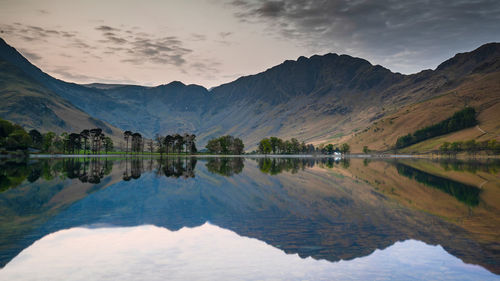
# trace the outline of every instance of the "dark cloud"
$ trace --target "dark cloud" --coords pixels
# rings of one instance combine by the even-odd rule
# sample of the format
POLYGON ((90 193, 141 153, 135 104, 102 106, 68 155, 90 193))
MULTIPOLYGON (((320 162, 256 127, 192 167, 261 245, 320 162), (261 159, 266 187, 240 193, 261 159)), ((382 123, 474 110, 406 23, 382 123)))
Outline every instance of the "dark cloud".
MULTIPOLYGON (((170 64, 178 67, 183 66, 186 62, 185 56, 193 51, 185 47, 181 39, 175 36, 170 36, 158 37, 157 35, 139 31, 136 29, 128 30, 124 30, 109 26, 101 25, 94 29, 101 31, 104 38, 105 39, 98 41, 107 45, 105 54, 118 54, 123 56, 122 62, 131 63, 136 65, 140 65, 149 62, 156 64, 170 64)), ((205 40, 205 36, 198 36, 194 33, 193 37, 199 40, 205 40)))
POLYGON ((403 68, 411 69, 413 65, 423 65, 446 58, 458 51, 469 50, 483 43, 500 40, 500 2, 496 0, 471 0, 453 1, 437 0, 433 1, 419 0, 383 0, 379 1, 321 0, 307 0, 247 1, 240 0, 230 2, 237 10, 234 15, 244 22, 266 23, 270 34, 279 34, 281 38, 291 39, 312 51, 334 51, 374 58, 379 61, 403 68))
POLYGON ((102 25, 95 28, 95 29, 100 31, 109 32, 114 31, 118 31, 120 30, 109 26, 103 25, 102 25))
POLYGON ((6 33, 23 39, 23 40, 31 42, 36 41, 45 41, 49 37, 60 37, 60 36, 69 38, 75 36, 76 32, 63 31, 52 29, 48 29, 37 26, 28 25, 24 25, 20 23, 15 23, 11 25, 0 25, 0 29, 2 29, 6 33))
POLYGON ((232 32, 221 32, 220 31, 219 36, 223 38, 223 39, 233 34, 232 32))

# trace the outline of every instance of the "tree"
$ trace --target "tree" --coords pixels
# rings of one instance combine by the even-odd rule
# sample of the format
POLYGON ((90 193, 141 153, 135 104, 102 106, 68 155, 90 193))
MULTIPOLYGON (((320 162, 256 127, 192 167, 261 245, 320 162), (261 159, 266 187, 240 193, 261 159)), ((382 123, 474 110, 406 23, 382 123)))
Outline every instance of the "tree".
POLYGON ((263 154, 269 154, 272 150, 272 148, 270 140, 267 138, 265 138, 261 140, 259 144, 259 152, 263 154))
POLYGON ((155 138, 154 138, 158 148, 158 151, 162 157, 162 155, 164 146, 164 137, 160 136, 162 135, 157 134, 156 133, 155 138))
POLYGON ((279 143, 279 138, 276 137, 272 137, 268 140, 270 140, 271 148, 273 154, 276 154, 279 149, 278 145, 279 143))
POLYGON ((350 151, 350 147, 347 143, 343 143, 345 144, 342 144, 341 148, 341 152, 344 154, 348 154, 350 151))
POLYGON ((363 152, 364 154, 368 154, 370 151, 368 147, 369 146, 364 146, 363 148, 363 152))
POLYGON ((105 151, 106 155, 109 151, 113 151, 114 147, 114 145, 112 139, 109 137, 105 137, 104 142, 105 151))
POLYGON ((232 148, 232 153, 236 155, 240 155, 243 154, 244 150, 244 145, 243 141, 239 138, 234 138, 233 145, 231 146, 232 148))
POLYGON ((325 149, 328 154, 332 154, 334 150, 334 148, 333 144, 329 144, 325 146, 325 149))
POLYGON ((244 145, 241 139, 228 135, 223 136, 209 140, 206 146, 207 150, 211 153, 220 154, 229 154, 238 155, 244 153, 244 145))
POLYGON ((131 138, 132 133, 131 131, 125 131, 124 134, 124 138, 126 142, 126 153, 128 153, 128 146, 129 148, 128 143, 130 136, 131 138))
POLYGON ((80 134, 81 139, 85 140, 84 141, 84 154, 86 154, 87 146, 87 140, 89 139, 90 135, 90 133, 88 129, 84 129, 86 130, 82 130, 82 132, 80 134))
POLYGON ((147 143, 149 150, 150 153, 152 154, 154 150, 154 142, 151 138, 151 140, 148 140, 147 143))
POLYGON ((102 138, 101 133, 102 135, 102 129, 98 128, 95 128, 90 130, 91 149, 94 154, 98 154, 100 150, 101 146, 102 138))
POLYGON ((132 140, 131 144, 132 148, 132 151, 137 153, 141 151, 142 149, 142 136, 141 134, 136 132, 132 134, 132 140))
POLYGON ((32 141, 32 145, 34 148, 41 149, 43 142, 43 137, 41 133, 37 130, 35 129, 33 129, 29 131, 29 135, 31 136, 32 141))
POLYGON ((193 134, 185 134, 184 138, 186 145, 186 154, 189 150, 189 153, 194 153, 196 149, 195 144, 195 140, 196 136, 193 134))
POLYGON ((169 152, 169 147, 171 147, 174 141, 174 137, 170 135, 168 135, 164 137, 163 141, 165 145, 166 151, 167 156, 169 152))
POLYGON ((72 133, 68 135, 68 152, 72 154, 74 154, 76 149, 78 151, 81 146, 81 139, 80 134, 72 133))
POLYGON ((55 137, 56 136, 54 132, 46 132, 48 133, 44 134, 43 139, 42 151, 46 152, 50 152, 49 151, 52 145, 52 143, 55 137))

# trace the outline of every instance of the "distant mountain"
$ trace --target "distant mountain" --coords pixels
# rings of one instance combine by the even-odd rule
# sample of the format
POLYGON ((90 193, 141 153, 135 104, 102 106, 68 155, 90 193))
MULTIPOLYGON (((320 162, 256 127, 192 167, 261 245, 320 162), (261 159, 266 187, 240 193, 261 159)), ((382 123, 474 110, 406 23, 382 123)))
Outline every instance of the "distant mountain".
MULTIPOLYGON (((231 134, 243 139, 248 149, 254 149, 261 138, 274 135, 284 138, 295 137, 302 141, 314 143, 328 142, 337 143, 351 140, 353 136, 388 116, 396 113, 401 107, 413 105, 448 93, 467 82, 470 75, 484 75, 498 72, 500 44, 487 44, 470 53, 460 54, 442 64, 435 70, 427 70, 411 75, 398 74, 380 66, 374 66, 365 60, 344 55, 329 54, 321 56, 316 55, 309 58, 301 57, 295 61, 286 61, 259 74, 242 77, 232 82, 208 90, 198 85, 186 85, 177 81, 155 87, 97 84, 79 85, 58 80, 44 73, 2 40, 0 44, 0 57, 19 68, 36 82, 65 99, 93 117, 109 123, 123 130, 138 131, 151 138, 157 133, 191 132, 197 135, 198 146, 203 147, 209 138, 225 134, 231 134)), ((395 142, 394 136, 399 133, 397 128, 391 138, 385 140, 387 147, 395 142)), ((363 146, 358 139, 357 148, 363 146)), ((420 118, 425 121, 428 117, 424 115, 420 118)))

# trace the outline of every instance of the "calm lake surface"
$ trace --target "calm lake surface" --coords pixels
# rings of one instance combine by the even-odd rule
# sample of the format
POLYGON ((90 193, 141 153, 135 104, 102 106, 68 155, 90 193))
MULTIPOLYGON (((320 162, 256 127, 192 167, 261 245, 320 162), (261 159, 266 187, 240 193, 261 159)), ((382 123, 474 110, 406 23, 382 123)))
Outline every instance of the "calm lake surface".
POLYGON ((68 158, 0 162, 0 280, 500 280, 500 161, 436 161, 420 159, 393 159, 389 160, 308 158, 173 158, 84 159, 68 158))

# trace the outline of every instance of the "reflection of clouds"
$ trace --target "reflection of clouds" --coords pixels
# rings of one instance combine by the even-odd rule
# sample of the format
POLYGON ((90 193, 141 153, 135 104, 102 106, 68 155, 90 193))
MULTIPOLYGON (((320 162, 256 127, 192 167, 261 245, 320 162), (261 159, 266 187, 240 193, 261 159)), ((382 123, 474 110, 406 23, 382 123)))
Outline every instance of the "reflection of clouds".
POLYGON ((100 228, 93 229, 75 228, 60 231, 47 235, 23 251, 0 271, 0 279, 5 280, 102 280, 112 278, 118 280, 195 280, 262 280, 266 279, 281 280, 330 280, 334 279, 349 280, 366 280, 375 278, 403 280, 408 279, 429 280, 439 276, 446 279, 494 280, 495 276, 478 266, 467 265, 449 254, 439 246, 432 246, 413 240, 397 243, 383 250, 378 250, 368 257, 334 263, 310 258, 302 259, 297 255, 288 255, 282 251, 256 239, 240 236, 231 231, 207 223, 199 227, 170 231, 164 228, 148 225, 132 227, 100 228))

